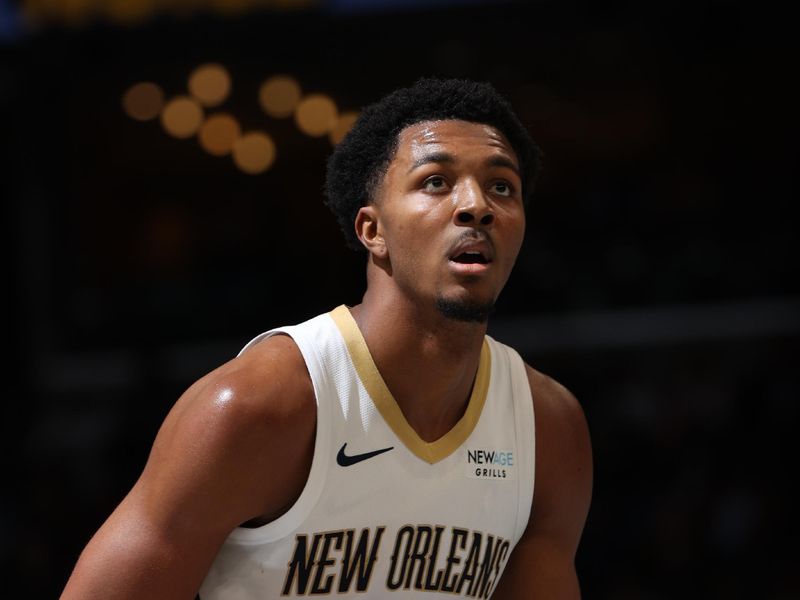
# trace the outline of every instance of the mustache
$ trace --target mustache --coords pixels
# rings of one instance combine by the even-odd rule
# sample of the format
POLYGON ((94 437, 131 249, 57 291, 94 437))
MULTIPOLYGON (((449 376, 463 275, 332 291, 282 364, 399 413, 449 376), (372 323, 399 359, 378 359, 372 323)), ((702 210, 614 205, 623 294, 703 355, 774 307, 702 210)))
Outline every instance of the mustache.
POLYGON ((490 236, 486 231, 479 229, 469 229, 464 231, 454 239, 450 245, 450 248, 455 248, 464 243, 477 242, 486 242, 491 248, 493 252, 495 250, 492 238, 490 236))

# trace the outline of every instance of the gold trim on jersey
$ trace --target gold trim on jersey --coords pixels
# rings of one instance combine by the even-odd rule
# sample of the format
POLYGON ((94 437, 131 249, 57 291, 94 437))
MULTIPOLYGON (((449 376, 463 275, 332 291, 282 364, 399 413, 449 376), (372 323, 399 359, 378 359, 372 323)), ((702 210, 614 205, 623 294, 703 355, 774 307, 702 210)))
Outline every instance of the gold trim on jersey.
POLYGON ((329 312, 344 340, 357 373, 367 392, 384 420, 411 452, 424 461, 433 464, 452 454, 467 438, 475 428, 484 405, 488 390, 491 368, 491 354, 486 339, 483 340, 478 367, 472 391, 465 413, 452 429, 440 438, 432 442, 427 442, 419 437, 416 431, 410 426, 376 366, 363 336, 347 306, 342 305, 329 312))

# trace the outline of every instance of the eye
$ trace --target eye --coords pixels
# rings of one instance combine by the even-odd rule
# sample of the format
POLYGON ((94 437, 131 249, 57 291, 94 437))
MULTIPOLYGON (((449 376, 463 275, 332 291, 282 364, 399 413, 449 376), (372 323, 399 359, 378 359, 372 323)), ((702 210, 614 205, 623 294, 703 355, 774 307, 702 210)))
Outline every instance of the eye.
POLYGON ((428 192, 439 192, 443 191, 447 189, 447 184, 444 178, 440 176, 432 176, 425 180, 423 184, 424 190, 428 192))
POLYGON ((512 195, 514 190, 510 183, 506 181, 496 181, 491 185, 491 189, 494 194, 500 196, 508 197, 512 195))

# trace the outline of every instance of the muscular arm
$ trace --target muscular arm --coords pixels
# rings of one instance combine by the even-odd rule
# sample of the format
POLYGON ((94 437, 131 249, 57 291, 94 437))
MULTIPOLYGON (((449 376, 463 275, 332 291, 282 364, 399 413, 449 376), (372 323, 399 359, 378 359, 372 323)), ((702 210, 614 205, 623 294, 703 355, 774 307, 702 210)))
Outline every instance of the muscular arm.
POLYGON ((315 408, 313 389, 299 351, 289 337, 275 335, 198 381, 183 394, 163 423, 141 476, 130 492, 85 547, 63 593, 61 599, 193 599, 223 541, 231 530, 251 518, 278 516, 297 498, 306 480, 313 451, 315 408), (282 461, 270 460, 279 453, 282 461))
POLYGON ((583 412, 575 397, 565 388, 550 378, 528 367, 528 374, 534 400, 536 435, 536 467, 533 505, 528 526, 511 557, 493 598, 503 600, 579 600, 580 591, 574 564, 575 555, 590 504, 592 483, 592 456, 588 430, 583 412))

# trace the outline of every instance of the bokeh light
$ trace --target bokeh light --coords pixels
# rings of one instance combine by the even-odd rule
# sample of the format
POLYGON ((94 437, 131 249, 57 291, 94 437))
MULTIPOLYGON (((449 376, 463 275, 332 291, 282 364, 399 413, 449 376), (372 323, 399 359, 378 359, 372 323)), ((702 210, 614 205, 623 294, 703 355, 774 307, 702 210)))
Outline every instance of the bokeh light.
POLYGON ((261 86, 259 92, 259 102, 263 110, 269 115, 276 118, 283 118, 291 116, 300 101, 302 92, 300 86, 296 80, 291 77, 281 75, 272 77, 264 82, 261 86))
POLYGON ((235 141, 239 138, 241 131, 239 124, 234 117, 226 113, 219 113, 209 117, 203 122, 198 135, 200 145, 209 153, 216 156, 223 156, 231 152, 235 141))
MULTIPOLYGON (((61 17, 66 25, 73 27, 79 27, 85 25, 90 19, 96 8, 94 0, 69 0, 60 4, 61 17)), ((54 7, 49 6, 50 10, 54 7)))
POLYGON ((332 144, 335 145, 341 141, 350 130, 356 121, 359 115, 357 112, 345 112, 340 115, 337 120, 336 123, 329 133, 329 138, 332 144))
POLYGON ((160 113, 164 104, 164 94, 161 88, 157 84, 150 82, 140 82, 130 87, 124 94, 122 101, 123 109, 128 116, 138 121, 147 121, 156 118, 160 113))
POLYGON ((117 23, 125 25, 133 25, 138 24, 146 20, 154 14, 156 10, 156 0, 106 0, 94 5, 102 7, 110 19, 117 23))
POLYGON ((200 66, 194 70, 190 76, 188 84, 189 90, 192 96, 198 100, 201 104, 207 107, 217 106, 226 100, 230 93, 231 89, 231 78, 226 68, 220 64, 214 63, 208 63, 200 66))
POLYGON ((232 16, 240 14, 251 8, 254 3, 253 0, 207 0, 207 3, 214 9, 223 15, 232 16))
POLYGON ((308 135, 314 137, 319 137, 324 135, 331 131, 336 124, 337 120, 337 108, 332 99, 325 95, 321 94, 313 94, 304 98, 298 106, 295 112, 295 118, 298 128, 308 135))
POLYGON ((238 138, 233 145, 233 159, 236 165, 244 172, 250 174, 257 174, 262 173, 269 169, 274 162, 276 155, 276 147, 271 137, 264 132, 254 131, 246 134, 238 138))
POLYGON ((188 138, 192 136, 197 132, 203 121, 203 109, 195 99, 185 96, 180 96, 174 98, 168 102, 161 114, 162 127, 171 135, 178 138, 188 138))

